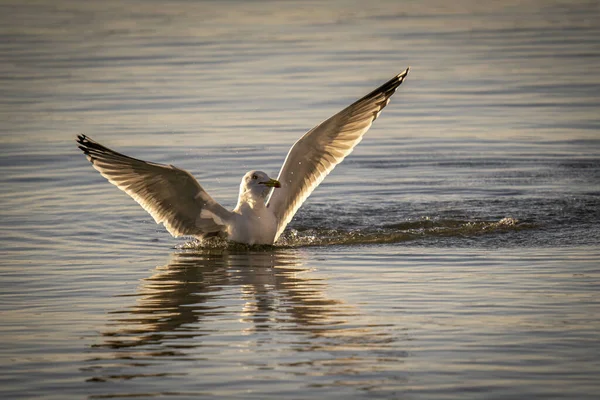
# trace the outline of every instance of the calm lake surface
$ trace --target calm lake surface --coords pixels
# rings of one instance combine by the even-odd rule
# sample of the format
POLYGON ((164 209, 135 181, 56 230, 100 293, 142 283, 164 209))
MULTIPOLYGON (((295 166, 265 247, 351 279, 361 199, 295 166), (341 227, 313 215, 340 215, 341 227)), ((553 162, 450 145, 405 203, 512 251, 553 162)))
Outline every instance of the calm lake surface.
POLYGON ((598 1, 378 1, 286 2, 30 1, 5 0, 0 5, 0 216, 0 397, 4 399, 202 398, 477 399, 596 399, 600 390, 600 21, 598 1), (75 136, 81 132, 127 155, 188 169, 219 203, 234 207, 241 176, 250 168, 276 175, 289 148, 302 134, 410 65, 412 71, 355 152, 324 181, 293 220, 278 246, 254 248, 231 245, 198 246, 189 239, 174 239, 129 197, 104 180, 75 146, 75 136))

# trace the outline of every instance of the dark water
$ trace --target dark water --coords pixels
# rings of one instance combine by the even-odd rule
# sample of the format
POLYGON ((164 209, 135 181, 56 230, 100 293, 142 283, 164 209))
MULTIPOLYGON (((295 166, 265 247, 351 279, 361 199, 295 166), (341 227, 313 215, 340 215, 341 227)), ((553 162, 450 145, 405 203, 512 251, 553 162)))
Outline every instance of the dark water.
POLYGON ((598 2, 373 2, 224 2, 4 2, 0 6, 0 168, 0 377, 2 398, 219 398, 594 399, 600 390, 600 311, 598 295, 600 288, 600 9, 598 2), (355 152, 326 179, 301 209, 277 247, 252 247, 174 239, 134 202, 103 179, 76 149, 75 135, 82 132, 107 145, 138 158, 177 165, 192 172, 215 199, 230 208, 235 205, 239 181, 245 171, 259 168, 275 176, 291 144, 304 132, 409 65, 412 72, 355 152))

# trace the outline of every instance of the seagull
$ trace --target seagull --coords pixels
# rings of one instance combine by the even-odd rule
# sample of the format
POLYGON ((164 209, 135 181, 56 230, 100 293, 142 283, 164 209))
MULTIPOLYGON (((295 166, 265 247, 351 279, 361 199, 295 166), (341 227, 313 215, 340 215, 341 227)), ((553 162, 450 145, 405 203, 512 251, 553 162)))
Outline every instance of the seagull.
POLYGON ((351 153, 407 76, 409 67, 376 89, 304 134, 290 149, 277 178, 273 179, 264 172, 255 170, 246 173, 241 180, 237 205, 232 211, 227 210, 212 198, 189 172, 174 166, 148 162, 127 156, 110 149, 82 134, 77 137, 78 146, 97 171, 110 182, 129 195, 145 209, 158 224, 162 223, 173 237, 192 236, 201 241, 211 237, 220 237, 235 242, 251 245, 274 245, 301 205, 330 172, 351 153))

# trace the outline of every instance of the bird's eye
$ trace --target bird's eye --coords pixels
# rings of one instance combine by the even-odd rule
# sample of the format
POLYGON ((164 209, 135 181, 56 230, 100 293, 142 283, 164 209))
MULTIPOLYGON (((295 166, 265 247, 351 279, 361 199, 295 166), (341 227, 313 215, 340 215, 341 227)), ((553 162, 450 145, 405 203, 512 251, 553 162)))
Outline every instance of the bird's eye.
POLYGON ((254 180, 258 179, 257 175, 252 175, 252 179, 254 180))

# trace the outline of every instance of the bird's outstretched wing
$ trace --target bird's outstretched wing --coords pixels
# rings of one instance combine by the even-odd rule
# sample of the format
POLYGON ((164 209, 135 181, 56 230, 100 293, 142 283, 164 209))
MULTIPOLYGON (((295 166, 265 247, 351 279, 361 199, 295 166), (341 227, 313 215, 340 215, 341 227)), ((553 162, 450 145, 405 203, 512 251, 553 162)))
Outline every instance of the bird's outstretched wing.
POLYGON ((280 189, 274 190, 269 200, 268 206, 274 213, 278 221, 278 226, 275 241, 279 237, 298 209, 312 192, 333 169, 338 164, 348 155, 361 140, 381 111, 388 103, 390 99, 410 71, 407 69, 370 93, 312 129, 303 136, 292 146, 280 171, 278 179, 282 186, 280 189))
POLYGON ((96 142, 84 135, 79 135, 77 139, 79 146, 95 169, 111 183, 128 194, 144 208, 154 219, 158 223, 163 223, 167 230, 175 237, 190 235, 200 238, 218 235, 224 231, 226 224, 232 213, 221 206, 206 192, 192 175, 186 171, 173 166, 147 162, 118 153, 96 142))

